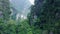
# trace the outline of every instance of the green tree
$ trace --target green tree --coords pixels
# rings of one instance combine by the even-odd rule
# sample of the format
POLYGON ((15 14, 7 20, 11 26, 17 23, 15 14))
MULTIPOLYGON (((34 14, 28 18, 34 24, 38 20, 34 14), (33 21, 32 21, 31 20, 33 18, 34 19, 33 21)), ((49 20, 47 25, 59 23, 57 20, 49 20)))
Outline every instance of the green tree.
POLYGON ((23 19, 21 20, 20 21, 20 26, 21 24, 20 29, 20 34, 22 33, 23 34, 34 34, 32 32, 32 28, 30 28, 30 25, 28 23, 28 19, 23 19))
POLYGON ((28 15, 28 18, 30 22, 30 24, 43 30, 43 31, 46 30, 47 30, 48 33, 46 34, 52 34, 50 33, 54 34, 53 30, 54 31, 58 31, 60 28, 55 25, 58 25, 60 23, 58 22, 60 19, 59 15, 60 17, 59 13, 60 14, 59 10, 60 12, 60 4, 59 6, 60 1, 58 0, 43 0, 45 1, 41 0, 35 0, 35 5, 32 6, 31 9, 30 15, 28 15), (55 29, 55 27, 56 27, 56 28, 55 29))
POLYGON ((10 19, 10 15, 11 13, 10 8, 10 4, 9 0, 0 0, 0 5, 1 3, 0 8, 0 16, 3 20, 4 22, 10 19))

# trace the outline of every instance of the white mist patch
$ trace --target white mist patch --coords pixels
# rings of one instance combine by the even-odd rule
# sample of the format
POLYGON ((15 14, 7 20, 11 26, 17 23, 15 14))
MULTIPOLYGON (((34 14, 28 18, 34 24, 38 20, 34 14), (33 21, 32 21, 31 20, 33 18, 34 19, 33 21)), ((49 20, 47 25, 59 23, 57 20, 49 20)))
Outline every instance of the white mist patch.
POLYGON ((16 15, 16 20, 18 20, 20 16, 19 13, 16 15))
POLYGON ((27 19, 27 17, 23 15, 21 15, 21 19, 24 18, 22 19, 27 19))
POLYGON ((32 5, 34 5, 34 0, 29 0, 32 5))

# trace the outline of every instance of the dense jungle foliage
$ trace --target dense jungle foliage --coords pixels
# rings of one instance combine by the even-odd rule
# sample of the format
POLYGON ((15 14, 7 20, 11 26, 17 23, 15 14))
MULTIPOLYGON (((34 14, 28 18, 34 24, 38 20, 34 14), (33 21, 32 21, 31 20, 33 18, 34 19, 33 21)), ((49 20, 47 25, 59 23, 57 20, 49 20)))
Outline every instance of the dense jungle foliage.
MULTIPOLYGON (((60 34, 60 0, 35 0, 34 4, 35 2, 35 5, 33 5, 30 7, 31 9, 29 14, 28 12, 27 19, 22 19, 24 18, 17 20, 10 19, 10 15, 11 13, 9 3, 7 3, 7 5, 4 1, 4 0, 3 1, 1 0, 3 3, 3 4, 0 8, 0 12, 2 12, 2 14, 0 16, 2 15, 2 17, 0 19, 0 34, 60 34), (4 5, 5 3, 6 5, 5 7, 4 5), (3 6, 4 6, 4 7, 3 8, 3 6), (2 8, 1 9, 1 7, 2 7, 2 8), (6 9, 6 7, 7 7, 7 8, 6 9)), ((8 0, 6 0, 6 1, 7 1, 8 0)))

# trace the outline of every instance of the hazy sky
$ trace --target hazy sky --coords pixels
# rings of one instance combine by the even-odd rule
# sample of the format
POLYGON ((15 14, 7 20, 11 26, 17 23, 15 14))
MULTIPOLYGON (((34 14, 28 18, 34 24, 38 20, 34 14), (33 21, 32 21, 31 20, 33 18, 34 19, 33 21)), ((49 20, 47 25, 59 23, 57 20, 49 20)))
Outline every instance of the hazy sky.
MULTIPOLYGON (((34 4, 34 0, 29 0, 31 4, 35 5, 34 4)), ((14 0, 9 0, 12 1, 14 0)))
POLYGON ((24 6, 26 8, 25 6, 29 7, 30 5, 34 5, 34 0, 10 0, 14 7, 17 7, 15 8, 19 10, 19 11, 23 10, 24 6))
POLYGON ((10 0, 14 7, 18 10, 21 15, 21 12, 23 17, 24 15, 24 17, 28 14, 29 10, 28 8, 32 5, 34 5, 34 0, 10 0))
POLYGON ((29 0, 32 5, 34 5, 34 0, 29 0))

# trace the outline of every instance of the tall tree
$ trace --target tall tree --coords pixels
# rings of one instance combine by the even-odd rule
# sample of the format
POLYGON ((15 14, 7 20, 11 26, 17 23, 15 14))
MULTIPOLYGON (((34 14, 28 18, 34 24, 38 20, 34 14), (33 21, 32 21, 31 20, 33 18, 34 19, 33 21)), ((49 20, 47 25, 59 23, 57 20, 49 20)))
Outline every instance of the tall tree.
POLYGON ((43 0, 45 1, 41 0, 35 0, 35 4, 31 9, 30 20, 29 18, 31 24, 31 20, 33 25, 34 23, 34 26, 39 27, 41 29, 48 30, 48 34, 52 33, 53 34, 53 33, 49 31, 55 31, 56 29, 56 31, 60 32, 58 31, 60 28, 59 29, 60 24, 59 26, 60 14, 59 16, 60 12, 60 3, 59 5, 60 1, 60 0, 43 0), (37 19, 36 20, 36 18, 37 18, 37 19), (58 30, 57 30, 57 29, 58 29, 58 30))
POLYGON ((0 11, 2 14, 1 13, 3 20, 9 20, 11 12, 10 9, 10 4, 9 0, 0 0, 0 8, 1 6, 0 11))

